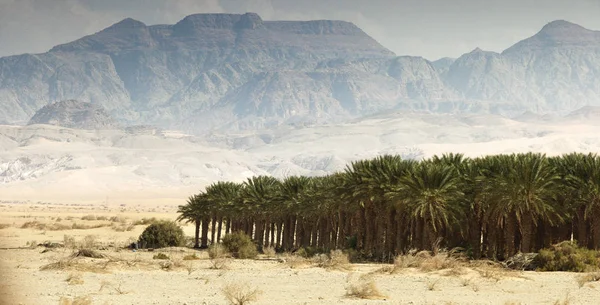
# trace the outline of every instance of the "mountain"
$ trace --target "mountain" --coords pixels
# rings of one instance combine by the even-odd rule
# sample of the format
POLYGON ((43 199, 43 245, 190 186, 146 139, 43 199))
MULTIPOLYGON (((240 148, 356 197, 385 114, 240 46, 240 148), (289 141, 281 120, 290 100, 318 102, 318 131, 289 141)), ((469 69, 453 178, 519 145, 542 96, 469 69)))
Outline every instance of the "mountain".
POLYGON ((262 130, 285 126, 297 127, 349 122, 365 116, 399 110, 420 112, 519 115, 527 111, 541 115, 551 113, 563 115, 585 106, 600 106, 600 33, 563 21, 550 22, 535 35, 518 43, 501 53, 489 52, 477 49, 456 59, 444 59, 432 62, 420 57, 396 56, 352 23, 326 20, 304 21, 265 21, 255 13, 242 14, 204 14, 190 15, 174 25, 148 25, 132 19, 126 19, 92 35, 55 47, 43 54, 27 54, 0 58, 0 121, 9 124, 25 124, 40 108, 57 101, 74 99, 103 107, 109 115, 123 125, 147 125, 184 130, 188 132, 262 130))
POLYGON ((36 112, 27 125, 42 124, 53 125, 71 128, 80 129, 96 130, 103 129, 112 129, 118 127, 114 121, 105 111, 102 107, 88 103, 81 102, 74 100, 67 100, 58 102, 45 106, 36 112))

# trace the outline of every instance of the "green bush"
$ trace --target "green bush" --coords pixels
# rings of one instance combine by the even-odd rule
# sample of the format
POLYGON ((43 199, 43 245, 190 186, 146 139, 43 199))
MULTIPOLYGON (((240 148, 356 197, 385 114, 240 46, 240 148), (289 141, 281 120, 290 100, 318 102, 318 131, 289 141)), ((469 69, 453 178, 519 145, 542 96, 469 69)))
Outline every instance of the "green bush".
POLYGON ((155 248, 172 247, 183 246, 185 241, 185 237, 181 228, 175 222, 169 221, 159 221, 151 224, 146 228, 140 236, 139 241, 141 248, 155 248))
POLYGON ((223 239, 222 242, 225 247, 235 258, 246 259, 256 258, 258 254, 257 247, 249 236, 242 232, 237 232, 226 235, 223 239))
POLYGON ((597 270, 600 268, 600 252, 581 247, 578 246, 576 242, 565 241, 552 246, 550 248, 540 250, 539 255, 534 258, 533 263, 538 266, 539 270, 544 271, 560 271, 583 272, 587 272, 597 270))

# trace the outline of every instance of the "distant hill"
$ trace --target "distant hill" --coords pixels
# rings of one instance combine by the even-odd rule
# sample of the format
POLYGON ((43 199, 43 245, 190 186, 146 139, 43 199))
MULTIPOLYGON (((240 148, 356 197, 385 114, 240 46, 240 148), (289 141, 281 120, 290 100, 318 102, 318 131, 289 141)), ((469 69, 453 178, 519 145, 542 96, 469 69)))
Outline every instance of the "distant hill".
POLYGON ((115 122, 100 106, 73 100, 66 100, 45 106, 35 113, 27 125, 39 124, 43 124, 59 126, 78 129, 110 129, 118 127, 115 122))

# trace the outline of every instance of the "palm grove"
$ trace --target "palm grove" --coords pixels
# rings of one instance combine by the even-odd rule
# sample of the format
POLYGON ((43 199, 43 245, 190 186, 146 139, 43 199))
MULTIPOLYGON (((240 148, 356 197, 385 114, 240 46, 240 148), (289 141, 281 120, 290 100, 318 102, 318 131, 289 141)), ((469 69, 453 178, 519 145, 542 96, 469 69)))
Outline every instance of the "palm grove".
POLYGON ((200 193, 189 198, 188 203, 179 207, 180 219, 196 224, 195 247, 205 248, 210 243, 219 243, 222 233, 243 232, 251 236, 261 251, 265 247, 273 247, 283 252, 301 248, 319 249, 324 251, 334 249, 352 249, 365 259, 385 261, 411 249, 432 250, 436 247, 461 248, 472 258, 504 259, 518 252, 535 252, 557 242, 574 238, 580 245, 600 250, 600 158, 592 154, 570 154, 558 157, 548 157, 541 154, 523 154, 499 155, 470 159, 458 154, 449 154, 421 161, 405 160, 398 156, 386 155, 372 159, 353 162, 342 172, 320 177, 291 176, 281 180, 267 176, 254 176, 243 183, 216 182, 200 193))

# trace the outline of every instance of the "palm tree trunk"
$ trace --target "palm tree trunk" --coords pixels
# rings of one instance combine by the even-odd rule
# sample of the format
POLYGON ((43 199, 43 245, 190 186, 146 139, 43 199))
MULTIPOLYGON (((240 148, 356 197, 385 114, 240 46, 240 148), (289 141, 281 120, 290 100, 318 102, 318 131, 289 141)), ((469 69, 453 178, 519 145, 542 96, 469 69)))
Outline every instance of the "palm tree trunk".
POLYGON ((344 247, 343 243, 345 239, 346 233, 345 234, 346 224, 346 220, 345 213, 340 210, 338 210, 338 228, 337 235, 335 241, 335 247, 339 249, 344 247))
POLYGON ((218 221, 217 232, 217 243, 219 243, 221 239, 222 229, 223 221, 223 217, 219 217, 218 221))
POLYGON ((209 226, 210 218, 207 217, 202 220, 201 231, 201 243, 200 248, 203 249, 208 248, 208 240, 209 226))
POLYGON ((587 224, 585 217, 585 207, 580 207, 577 211, 576 215, 577 221, 576 226, 577 224, 577 242, 580 246, 584 246, 584 247, 588 245, 588 241, 587 224))
POLYGON ((271 237, 270 242, 270 246, 274 248, 278 247, 277 246, 275 240, 275 223, 271 223, 270 235, 271 237))
POLYGON ((505 217, 504 233, 505 245, 505 258, 511 257, 516 253, 515 246, 515 239, 517 222, 516 220, 516 216, 511 213, 505 217))
POLYGON ((521 252, 526 253, 531 253, 531 247, 533 239, 533 221, 532 217, 530 213, 526 213, 522 216, 521 223, 521 252))
POLYGON ((231 230, 232 224, 231 218, 227 218, 226 222, 225 235, 230 234, 231 230))
POLYGON ((591 228, 592 234, 592 246, 591 248, 595 250, 600 250, 600 208, 597 208, 594 212, 594 217, 592 220, 592 224, 591 228))
POLYGON ((267 218, 267 219, 265 222, 265 232, 264 243, 265 247, 269 247, 270 246, 269 241, 270 233, 271 223, 269 218, 267 218))
POLYGON ((393 208, 391 208, 388 215, 387 220, 386 226, 385 241, 385 256, 391 259, 394 255, 394 250, 396 247, 396 242, 397 222, 395 221, 396 217, 396 210, 393 208))
POLYGON ((282 238, 283 220, 282 222, 281 220, 277 222, 277 235, 276 240, 277 248, 282 248, 282 238))
POLYGON ((201 221, 200 219, 196 219, 195 222, 194 248, 200 248, 199 240, 200 238, 200 231, 201 221))
POLYGON ((255 237, 254 239, 257 243, 259 252, 260 251, 262 251, 264 244, 264 220, 260 219, 259 218, 256 222, 256 228, 255 237))
POLYGON ((211 244, 215 244, 216 242, 215 238, 216 232, 216 216, 213 215, 211 219, 211 244))

